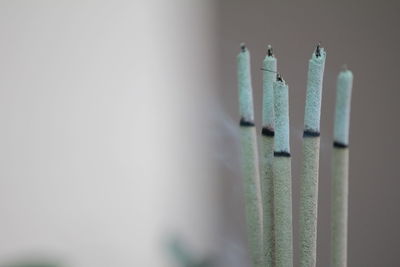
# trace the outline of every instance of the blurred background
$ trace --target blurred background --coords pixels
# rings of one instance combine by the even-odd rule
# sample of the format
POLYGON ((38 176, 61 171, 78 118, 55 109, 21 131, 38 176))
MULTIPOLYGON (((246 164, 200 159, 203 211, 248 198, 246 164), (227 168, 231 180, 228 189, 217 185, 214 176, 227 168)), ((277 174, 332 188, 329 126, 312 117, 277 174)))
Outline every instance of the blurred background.
POLYGON ((254 96, 257 126, 261 127, 262 81, 262 73, 260 69, 268 44, 272 45, 278 61, 278 70, 289 84, 293 188, 295 263, 298 258, 298 224, 299 181, 301 166, 301 149, 308 60, 317 42, 321 42, 327 53, 324 81, 321 121, 321 145, 319 190, 317 266, 329 266, 330 240, 330 170, 332 146, 334 107, 337 75, 342 65, 346 64, 354 73, 350 138, 349 213, 348 266, 400 266, 398 254, 400 232, 398 228, 400 224, 400 195, 397 189, 400 175, 397 169, 400 129, 398 121, 399 111, 398 100, 400 96, 398 82, 400 53, 397 48, 400 37, 397 27, 400 23, 400 5, 398 1, 360 1, 356 0, 342 1, 261 1, 221 0, 219 12, 220 74, 222 85, 219 95, 224 108, 230 116, 237 118, 235 67, 235 53, 239 51, 238 44, 245 41, 252 55, 252 65, 254 96))
POLYGON ((395 1, 282 1, 231 0, 205 1, 56 1, 0 1, 0 164, 0 266, 223 266, 238 267, 249 266, 244 223, 244 205, 239 161, 236 59, 240 42, 246 42, 251 53, 256 121, 259 130, 261 119, 262 73, 260 69, 268 43, 273 46, 280 71, 290 87, 290 104, 295 250, 295 263, 298 257, 298 208, 302 134, 308 60, 318 41, 327 50, 322 109, 319 199, 318 266, 328 266, 330 249, 330 171, 336 77, 342 65, 347 64, 354 74, 350 143, 349 266, 399 266, 400 226, 397 161, 399 127, 397 78, 400 56, 397 50, 400 5, 395 1))

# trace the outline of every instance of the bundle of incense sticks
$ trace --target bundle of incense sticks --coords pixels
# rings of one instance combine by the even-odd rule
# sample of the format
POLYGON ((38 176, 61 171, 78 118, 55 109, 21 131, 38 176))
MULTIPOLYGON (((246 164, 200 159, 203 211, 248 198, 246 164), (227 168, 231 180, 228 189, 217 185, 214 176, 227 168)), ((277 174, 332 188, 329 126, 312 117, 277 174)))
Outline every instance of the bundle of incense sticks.
MULTIPOLYGON (((262 266, 293 267, 292 188, 289 119, 289 86, 277 72, 277 60, 273 53, 272 47, 268 45, 267 54, 263 62, 263 102, 260 163, 258 156, 258 148, 254 117, 253 99, 249 52, 245 45, 241 43, 241 50, 237 57, 241 142, 241 153, 245 195, 247 232, 252 266, 262 266)), ((321 103, 326 53, 324 49, 318 44, 309 61, 304 123, 303 148, 303 161, 300 188, 300 263, 302 267, 316 266, 317 256, 317 217, 320 139, 320 125, 321 103)), ((338 75, 334 133, 334 143, 332 177, 332 246, 331 265, 343 267, 347 265, 347 227, 349 148, 348 150, 350 107, 351 94, 353 79, 352 73, 346 68, 338 75)))

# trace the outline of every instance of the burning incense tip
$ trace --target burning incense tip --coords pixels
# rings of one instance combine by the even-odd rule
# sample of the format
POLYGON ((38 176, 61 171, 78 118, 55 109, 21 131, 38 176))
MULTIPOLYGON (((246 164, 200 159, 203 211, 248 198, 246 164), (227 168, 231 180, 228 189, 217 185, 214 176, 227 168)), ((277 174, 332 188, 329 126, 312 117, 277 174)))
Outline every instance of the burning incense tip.
POLYGON ((245 43, 241 43, 240 46, 242 52, 245 52, 246 51, 246 47, 245 43))
POLYGON ((319 42, 316 47, 315 53, 316 57, 321 57, 321 45, 319 42))
POLYGON ((271 45, 268 45, 267 48, 267 55, 270 57, 274 56, 273 55, 273 49, 271 45))

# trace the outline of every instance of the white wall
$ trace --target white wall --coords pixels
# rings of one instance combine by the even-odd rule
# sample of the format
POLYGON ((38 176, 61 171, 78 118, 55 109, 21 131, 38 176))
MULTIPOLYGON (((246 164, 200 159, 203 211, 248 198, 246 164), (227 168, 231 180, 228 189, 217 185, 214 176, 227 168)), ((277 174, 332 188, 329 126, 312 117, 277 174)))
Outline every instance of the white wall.
POLYGON ((0 3, 0 262, 8 262, 23 258, 49 258, 68 266, 167 266, 170 259, 166 247, 166 240, 176 234, 198 256, 210 254, 217 246, 216 232, 219 224, 218 185, 213 166, 209 161, 207 141, 202 133, 207 124, 202 112, 215 86, 214 6, 208 1, 4 1, 0 3))

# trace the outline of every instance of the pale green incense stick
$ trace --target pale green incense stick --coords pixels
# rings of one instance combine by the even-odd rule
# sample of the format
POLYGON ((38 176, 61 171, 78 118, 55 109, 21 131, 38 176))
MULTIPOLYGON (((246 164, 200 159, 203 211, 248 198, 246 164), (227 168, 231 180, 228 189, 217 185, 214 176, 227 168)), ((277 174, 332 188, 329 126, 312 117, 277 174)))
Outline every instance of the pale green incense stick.
POLYGON ((300 266, 305 267, 316 267, 316 262, 317 221, 318 185, 319 159, 320 143, 320 122, 321 102, 323 78, 326 54, 323 48, 318 45, 309 62, 304 124, 303 147, 303 161, 300 188, 300 266))
POLYGON ((331 232, 332 236, 331 251, 331 267, 347 267, 347 228, 348 206, 348 180, 349 158, 349 148, 348 150, 349 138, 350 113, 353 76, 351 71, 345 69, 339 74, 337 82, 337 90, 335 114, 334 135, 333 163, 332 170, 332 203, 331 232))
POLYGON ((274 206, 275 247, 275 266, 280 267, 293 267, 293 247, 292 224, 292 201, 291 178, 291 161, 289 139, 289 115, 288 92, 288 86, 278 75, 277 80, 273 85, 274 93, 275 136, 274 141, 273 176, 274 206))
POLYGON ((277 61, 272 51, 272 47, 268 46, 267 54, 263 62, 263 104, 262 127, 262 135, 261 140, 262 144, 261 149, 262 152, 261 157, 261 182, 262 196, 263 218, 263 238, 265 262, 266 267, 274 266, 274 238, 273 197, 273 178, 272 169, 273 155, 274 133, 274 127, 273 84, 276 79, 277 61))
POLYGON ((254 116, 252 92, 250 65, 250 55, 248 49, 242 43, 241 50, 237 57, 238 72, 239 106, 241 119, 240 120, 241 143, 242 153, 242 167, 244 182, 246 212, 247 232, 252 263, 254 267, 260 267, 264 266, 263 247, 261 193, 260 184, 256 130, 254 123, 254 116))

